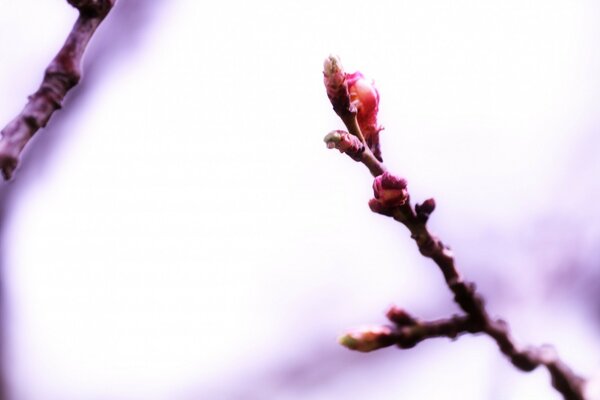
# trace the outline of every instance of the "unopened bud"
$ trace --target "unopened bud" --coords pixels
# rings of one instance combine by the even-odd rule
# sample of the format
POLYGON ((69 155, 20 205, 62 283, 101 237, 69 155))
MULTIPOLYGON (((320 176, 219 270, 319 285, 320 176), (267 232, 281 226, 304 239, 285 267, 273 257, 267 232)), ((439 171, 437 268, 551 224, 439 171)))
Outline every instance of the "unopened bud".
POLYGON ((369 201, 369 205, 372 211, 378 213, 386 215, 392 215, 393 209, 400 206, 404 205, 408 199, 407 183, 405 179, 397 177, 386 171, 381 175, 375 178, 373 185, 374 198, 369 201))
POLYGON ((337 149, 341 152, 347 154, 356 161, 360 161, 365 148, 362 142, 355 136, 351 135, 347 132, 339 130, 335 130, 325 136, 324 141, 329 149, 337 149))
POLYGON ((336 74, 343 74, 344 72, 339 56, 333 55, 329 55, 324 62, 324 68, 323 72, 326 77, 329 77, 336 74))
POLYGON ((426 222, 429 218, 431 214, 435 209, 436 205, 435 200, 432 198, 425 200, 423 203, 415 205, 415 211, 417 216, 421 221, 426 222))
POLYGON ((377 158, 382 161, 379 143, 379 133, 383 128, 378 124, 377 119, 380 97, 373 81, 366 79, 360 71, 352 74, 346 74, 346 78, 351 104, 357 109, 357 122, 368 146, 377 158))
POLYGON ((324 60, 324 68, 323 72, 326 91, 335 112, 340 116, 353 112, 355 111, 351 105, 350 96, 346 80, 346 75, 341 64, 339 57, 331 55, 324 60))
POLYGON ((357 329, 357 330, 347 333, 339 338, 338 340, 340 344, 352 350, 363 352, 368 352, 376 350, 380 348, 391 346, 393 344, 392 331, 388 326, 370 326, 357 329))
POLYGON ((398 326, 407 326, 416 324, 416 319, 410 315, 407 311, 399 307, 393 305, 387 310, 386 316, 390 321, 394 323, 398 326))

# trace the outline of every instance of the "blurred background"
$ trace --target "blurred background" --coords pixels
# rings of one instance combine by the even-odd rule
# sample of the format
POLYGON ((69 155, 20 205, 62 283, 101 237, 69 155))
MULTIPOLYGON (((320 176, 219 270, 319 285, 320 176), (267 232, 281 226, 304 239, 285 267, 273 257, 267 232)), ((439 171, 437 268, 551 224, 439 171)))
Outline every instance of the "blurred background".
MULTIPOLYGON (((553 343, 563 359, 582 375, 593 376, 600 372, 600 212, 597 205, 600 200, 600 3, 592 0, 475 1, 269 1, 120 0, 92 40, 86 57, 83 82, 69 94, 64 106, 30 144, 13 181, 0 187, 0 258, 2 309, 3 400, 133 400, 518 399, 559 399, 544 369, 526 375, 512 368, 488 337, 472 336, 427 341, 408 351, 391 348, 369 354, 356 354, 337 345, 336 337, 348 329, 368 323, 385 323, 384 311, 392 302, 423 318, 442 318, 458 312, 436 266, 419 255, 405 228, 368 210, 372 179, 363 166, 325 147, 322 136, 343 126, 331 109, 322 84, 322 60, 330 53, 339 54, 348 72, 358 69, 375 80, 381 95, 382 153, 390 170, 407 178, 414 201, 435 197, 438 207, 429 224, 453 249, 465 278, 476 281, 493 314, 507 319, 521 344, 553 343)), ((0 126, 12 119, 39 85, 45 67, 63 43, 78 13, 64 1, 4 0, 0 3, 0 126)))

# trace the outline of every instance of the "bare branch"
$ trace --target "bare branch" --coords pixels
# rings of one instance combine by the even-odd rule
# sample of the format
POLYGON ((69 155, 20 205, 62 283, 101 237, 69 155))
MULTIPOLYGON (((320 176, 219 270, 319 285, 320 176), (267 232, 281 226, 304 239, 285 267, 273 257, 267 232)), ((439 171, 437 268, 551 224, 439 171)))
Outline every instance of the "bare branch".
POLYGON ((395 345, 403 349, 408 349, 427 339, 445 337, 454 339, 463 334, 481 332, 481 326, 469 316, 454 316, 450 318, 431 321, 422 321, 413 317, 403 310, 393 306, 386 316, 394 323, 394 326, 376 326, 366 327, 347 333, 339 338, 340 343, 350 349, 364 352, 368 352, 395 345))
POLYGON ((523 371, 531 371, 542 365, 550 372, 553 387, 568 400, 584 400, 583 392, 585 380, 577 375, 560 359, 555 351, 549 346, 521 348, 511 337, 508 325, 502 320, 490 317, 483 298, 477 293, 475 284, 464 280, 456 267, 453 252, 428 230, 427 222, 435 207, 435 202, 432 198, 412 208, 405 180, 389 173, 382 162, 365 143, 356 116, 360 105, 351 107, 340 107, 351 103, 343 98, 348 92, 347 83, 338 76, 344 73, 338 60, 335 61, 337 77, 325 71, 325 82, 330 100, 348 131, 333 131, 324 138, 328 148, 336 148, 354 160, 363 163, 375 178, 373 186, 375 198, 368 203, 372 211, 390 217, 404 225, 409 231, 422 255, 432 259, 440 269, 447 285, 454 295, 454 300, 467 315, 442 320, 427 322, 420 321, 403 311, 389 311, 388 318, 395 323, 394 327, 371 327, 342 336, 340 342, 347 347, 360 351, 370 351, 396 344, 402 348, 409 348, 426 339, 443 336, 452 338, 465 333, 484 333, 494 340, 502 353, 506 355, 514 366, 523 371))
POLYGON ((97 28, 115 4, 115 0, 68 0, 69 3, 79 10, 80 14, 62 48, 50 63, 46 69, 43 80, 38 90, 28 98, 28 102, 23 109, 0 133, 0 170, 5 180, 11 179, 19 162, 22 151, 28 142, 39 129, 45 127, 53 113, 60 108, 67 92, 79 82, 82 74, 81 69, 82 58, 87 45, 97 28))

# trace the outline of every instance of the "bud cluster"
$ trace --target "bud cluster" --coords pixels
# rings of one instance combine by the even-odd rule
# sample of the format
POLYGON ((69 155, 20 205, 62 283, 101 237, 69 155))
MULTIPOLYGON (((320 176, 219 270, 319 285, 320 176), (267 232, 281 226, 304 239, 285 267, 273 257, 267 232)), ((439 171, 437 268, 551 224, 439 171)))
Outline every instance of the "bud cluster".
POLYGON ((326 90, 335 112, 346 122, 354 117, 360 129, 361 141, 364 137, 366 144, 378 160, 382 162, 379 140, 379 133, 383 128, 377 123, 377 116, 379 108, 379 94, 372 81, 366 79, 361 72, 347 73, 344 70, 338 57, 330 56, 325 60, 323 73, 326 90))

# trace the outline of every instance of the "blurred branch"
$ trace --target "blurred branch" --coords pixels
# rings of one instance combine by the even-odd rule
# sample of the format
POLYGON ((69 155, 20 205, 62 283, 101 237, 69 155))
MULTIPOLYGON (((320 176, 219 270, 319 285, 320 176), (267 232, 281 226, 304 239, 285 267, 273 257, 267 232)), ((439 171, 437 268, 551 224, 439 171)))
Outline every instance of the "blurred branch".
POLYGON ((428 322, 419 321, 401 309, 393 308, 388 312, 388 318, 395 325, 370 327, 346 334, 340 338, 340 343, 351 349, 366 352, 393 345, 403 348, 409 348, 426 339, 437 337, 454 337, 466 333, 485 333, 496 342, 501 352, 507 356, 515 367, 523 371, 531 371, 542 365, 550 372, 553 387, 568 400, 584 400, 583 392, 585 380, 574 373, 558 356, 551 346, 520 348, 511 337, 508 326, 504 321, 490 317, 483 298, 477 293, 475 284, 464 280, 457 269, 452 252, 441 240, 429 232, 427 225, 428 218, 435 209, 435 202, 432 198, 412 208, 406 181, 387 172, 381 158, 374 155, 380 149, 370 147, 361 131, 371 127, 362 125, 361 121, 372 121, 376 125, 379 96, 373 85, 365 80, 357 83, 349 78, 356 75, 345 73, 338 58, 330 56, 324 63, 324 82, 334 110, 342 120, 349 132, 336 130, 324 137, 328 148, 337 149, 354 160, 363 163, 375 178, 373 186, 374 198, 370 200, 369 205, 372 211, 392 218, 407 227, 421 254, 433 260, 441 270, 448 287, 454 295, 454 300, 466 314, 448 319, 428 322))
POLYGON ((369 326, 347 333, 338 339, 340 344, 352 350, 367 352, 394 345, 404 349, 412 348, 422 341, 433 338, 444 337, 454 339, 459 335, 467 333, 478 333, 481 328, 478 322, 468 316, 454 316, 450 318, 431 321, 422 321, 415 318, 402 309, 392 306, 387 314, 388 319, 393 322, 394 326, 369 326))
POLYGON ((97 28, 113 7, 116 0, 66 0, 73 6, 78 9, 80 14, 60 51, 50 63, 46 69, 43 80, 38 90, 28 98, 28 102, 20 114, 13 119, 0 133, 0 170, 5 180, 9 180, 13 175, 25 146, 39 129, 45 127, 53 113, 60 108, 65 97, 69 90, 79 83, 81 76, 81 61, 87 45, 97 28))

